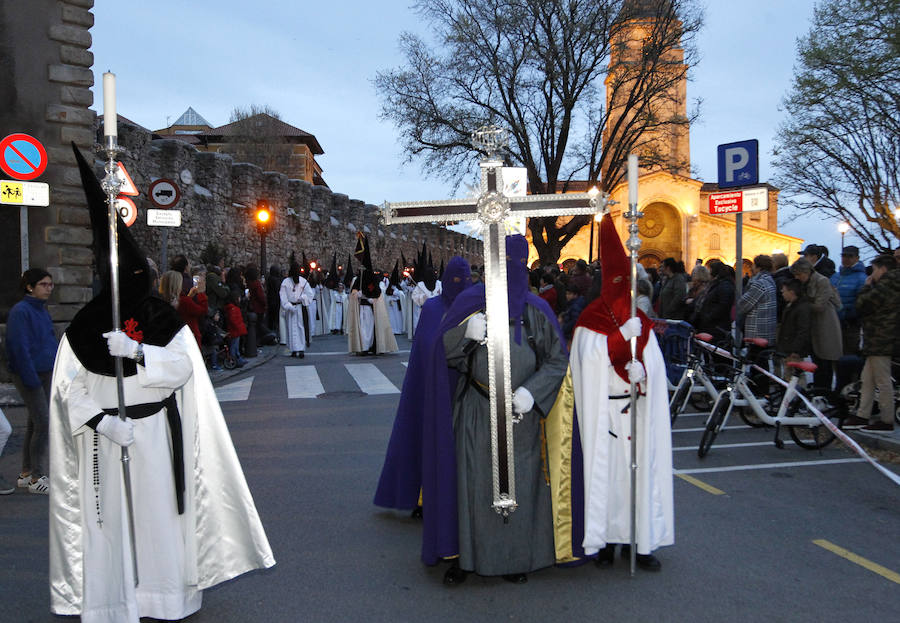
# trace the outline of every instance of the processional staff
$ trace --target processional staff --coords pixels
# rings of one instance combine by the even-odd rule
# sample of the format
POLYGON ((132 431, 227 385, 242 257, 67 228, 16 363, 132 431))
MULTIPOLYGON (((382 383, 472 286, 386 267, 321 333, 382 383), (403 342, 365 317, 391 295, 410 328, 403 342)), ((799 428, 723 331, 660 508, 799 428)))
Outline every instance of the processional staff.
MULTIPOLYGON (((628 157, 627 171, 628 183, 628 201, 629 211, 623 216, 630 221, 629 228, 630 235, 626 244, 630 252, 631 286, 630 318, 636 318, 637 278, 638 252, 642 244, 638 235, 639 229, 637 222, 643 215, 638 209, 638 156, 631 153, 628 157)), ((630 521, 630 574, 634 577, 636 565, 636 514, 637 438, 637 383, 630 379, 631 450, 630 497, 631 510, 630 521)), ((638 336, 634 336, 630 339, 631 355, 631 366, 639 365, 637 361, 637 344, 638 336)))
MULTIPOLYGON (((112 311, 112 332, 121 332, 119 267, 117 225, 118 218, 116 202, 122 183, 118 175, 117 155, 121 150, 117 142, 117 119, 116 108, 115 75, 110 72, 104 72, 103 78, 104 126, 104 145, 102 149, 107 154, 106 174, 100 185, 107 195, 108 213, 108 227, 110 262, 110 276, 112 311)), ((139 584, 132 493, 130 474, 130 458, 128 448, 121 446, 121 458, 128 516, 129 532, 135 587, 139 584)), ((124 421, 126 417, 126 410, 124 392, 124 370, 122 357, 117 356, 113 358, 115 367, 119 417, 124 421)))

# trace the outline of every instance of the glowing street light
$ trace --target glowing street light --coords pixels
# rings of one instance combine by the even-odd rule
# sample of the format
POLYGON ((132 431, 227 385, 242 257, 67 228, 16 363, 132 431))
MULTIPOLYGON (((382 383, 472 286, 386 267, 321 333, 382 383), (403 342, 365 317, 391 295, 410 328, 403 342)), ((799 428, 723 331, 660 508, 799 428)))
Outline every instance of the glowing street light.
POLYGON ((838 224, 838 229, 841 235, 841 251, 843 254, 844 246, 844 240, 845 234, 849 231, 851 227, 849 223, 845 221, 838 224))

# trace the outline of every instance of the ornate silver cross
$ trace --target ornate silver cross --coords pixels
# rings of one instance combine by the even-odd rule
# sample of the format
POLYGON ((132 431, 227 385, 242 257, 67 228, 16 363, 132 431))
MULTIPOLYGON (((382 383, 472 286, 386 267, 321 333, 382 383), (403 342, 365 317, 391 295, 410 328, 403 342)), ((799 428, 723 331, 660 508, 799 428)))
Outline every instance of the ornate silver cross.
POLYGON ((531 195, 523 197, 506 197, 502 191, 503 150, 507 147, 508 135, 506 129, 486 125, 472 133, 472 145, 485 154, 480 163, 481 174, 480 195, 475 200, 469 199, 384 203, 382 217, 386 224, 416 223, 420 222, 441 223, 478 220, 483 224, 484 247, 487 331, 493 494, 492 508, 506 517, 516 509, 512 406, 511 401, 509 322, 506 269, 505 220, 511 217, 534 217, 595 214, 602 211, 608 203, 608 195, 598 192, 573 194, 531 195))

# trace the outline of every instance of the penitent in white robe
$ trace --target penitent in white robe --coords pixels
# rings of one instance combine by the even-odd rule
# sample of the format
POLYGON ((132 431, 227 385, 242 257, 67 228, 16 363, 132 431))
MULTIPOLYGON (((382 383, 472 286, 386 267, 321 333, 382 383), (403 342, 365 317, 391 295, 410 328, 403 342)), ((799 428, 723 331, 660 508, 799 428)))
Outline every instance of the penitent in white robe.
MULTIPOLYGON (((630 398, 612 399, 608 397, 629 394, 630 384, 621 379, 609 362, 606 336, 583 327, 577 327, 574 334, 570 360, 583 451, 584 479, 585 534, 583 545, 587 555, 595 553, 609 543, 630 543, 631 415, 621 410, 630 402, 630 398)), ((674 544, 673 476, 670 420, 665 365, 653 331, 642 354, 647 375, 644 395, 637 400, 637 510, 636 543, 638 554, 648 554, 659 547, 674 544)))
POLYGON ((393 295, 383 294, 387 306, 389 319, 393 334, 402 334, 404 331, 403 317, 401 305, 401 297, 405 297, 400 290, 396 288, 393 295))
POLYGON ((296 284, 291 277, 283 279, 280 289, 280 302, 285 321, 285 339, 288 349, 292 352, 305 351, 307 338, 303 319, 303 306, 308 305, 313 295, 312 290, 305 279, 301 276, 296 284))
POLYGON ((129 447, 139 585, 135 588, 119 445, 85 425, 103 409, 117 407, 116 378, 88 372, 75 356, 65 336, 61 342, 54 370, 50 418, 51 484, 49 522, 51 611, 59 615, 81 615, 81 623, 138 623, 139 617, 171 620, 185 618, 201 607, 201 591, 252 569, 270 567, 275 563, 194 337, 186 326, 165 346, 144 346, 145 365, 137 365, 137 374, 123 379, 126 405, 160 402, 174 392, 181 416, 185 480, 185 513, 177 514, 170 434, 165 409, 149 417, 133 420, 135 443, 129 447), (98 494, 94 490, 94 440, 97 444, 98 494))
POLYGON ((411 321, 407 328, 408 339, 412 340, 417 326, 422 307, 427 300, 440 295, 442 291, 441 281, 436 281, 433 290, 428 290, 423 281, 418 283, 410 295, 412 306, 411 321))
POLYGON ((360 305, 359 300, 367 298, 361 296, 358 290, 353 290, 348 299, 347 323, 348 351, 352 353, 364 352, 370 348, 374 338, 377 354, 395 352, 399 349, 392 331, 383 297, 368 299, 372 306, 360 305))

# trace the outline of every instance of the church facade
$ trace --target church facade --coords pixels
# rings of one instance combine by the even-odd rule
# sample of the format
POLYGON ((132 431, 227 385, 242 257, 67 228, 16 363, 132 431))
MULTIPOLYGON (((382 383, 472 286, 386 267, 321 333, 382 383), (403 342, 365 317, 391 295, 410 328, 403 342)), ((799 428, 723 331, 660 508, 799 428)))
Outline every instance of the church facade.
MULTIPOLYGON (((687 111, 687 69, 682 48, 675 46, 665 52, 659 71, 672 73, 668 88, 658 94, 651 106, 656 116, 671 119, 674 123, 659 125, 634 140, 634 151, 639 157, 638 208, 645 214, 639 222, 639 233, 642 245, 639 255, 641 263, 648 267, 655 266, 668 256, 684 262, 688 270, 698 260, 704 263, 716 259, 731 265, 737 265, 736 240, 736 219, 734 215, 716 216, 709 214, 709 195, 720 191, 717 184, 694 179, 690 174, 690 130, 687 111)), ((610 67, 606 83, 606 108, 611 112, 603 136, 605 146, 617 142, 610 129, 622 126, 618 121, 633 114, 625 104, 629 91, 627 74, 639 61, 644 42, 656 19, 655 3, 649 3, 647 11, 636 10, 611 46, 610 67)), ((743 214, 742 253, 745 269, 755 255, 782 253, 794 258, 802 247, 802 239, 779 233, 777 226, 779 189, 767 184, 768 210, 743 214)), ((558 263, 566 264, 578 259, 590 260, 599 257, 595 223, 583 228, 562 250, 558 263)), ((627 210, 627 182, 623 181, 607 191, 614 202, 610 211, 622 240, 628 237, 628 224, 622 216, 627 210)), ((590 188, 586 182, 569 182, 566 192, 585 192, 590 188)), ((535 248, 531 244, 530 265, 539 260, 535 248)))

